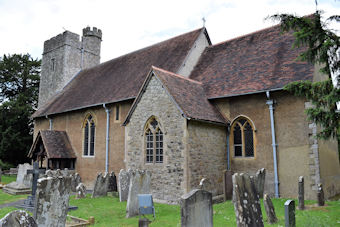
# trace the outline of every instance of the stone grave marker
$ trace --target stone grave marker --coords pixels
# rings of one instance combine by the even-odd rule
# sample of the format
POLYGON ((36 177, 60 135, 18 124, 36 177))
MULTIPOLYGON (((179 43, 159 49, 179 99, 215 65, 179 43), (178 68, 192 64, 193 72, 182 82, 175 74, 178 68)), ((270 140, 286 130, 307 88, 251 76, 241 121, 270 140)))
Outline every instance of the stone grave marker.
POLYGON ((262 218, 262 214, 261 209, 259 197, 255 184, 255 180, 247 174, 241 173, 235 173, 232 178, 233 184, 233 197, 232 201, 233 201, 236 218, 237 224, 238 227, 245 226, 262 227, 264 226, 262 218))
POLYGON ((285 209, 285 227, 294 227, 296 226, 295 221, 295 204, 294 200, 287 200, 284 205, 285 209))
POLYGON ((71 190, 71 177, 48 177, 46 178, 40 178, 38 181, 35 204, 34 214, 34 218, 38 226, 44 226, 63 227, 65 226, 67 214, 69 206, 69 198, 71 190))
POLYGON ((119 195, 120 202, 125 201, 127 201, 128 197, 130 181, 130 176, 129 171, 125 171, 124 169, 121 169, 119 173, 118 187, 119 195))
POLYGON ((77 185, 78 186, 81 182, 81 178, 79 174, 77 173, 73 173, 75 174, 71 174, 71 179, 72 177, 71 184, 71 190, 72 192, 76 192, 77 185))
POLYGON ((137 216, 139 212, 138 209, 138 194, 150 194, 151 182, 151 172, 149 171, 135 170, 137 171, 130 171, 130 182, 126 211, 126 216, 127 218, 135 216, 137 216))
POLYGON ((109 174, 107 173, 105 173, 103 177, 102 173, 99 173, 97 176, 94 187, 92 194, 92 198, 94 198, 102 196, 107 196, 108 189, 109 183, 109 174))
POLYGON ((187 194, 182 196, 180 201, 181 209, 181 227, 213 227, 213 218, 212 197, 212 193, 204 190, 199 189, 195 189, 187 194))
POLYGON ((0 226, 3 227, 38 227, 38 226, 35 221, 26 211, 20 210, 16 210, 9 213, 4 217, 1 219, 0 220, 0 226))
POLYGON ((33 208, 35 199, 36 191, 37 187, 37 183, 40 174, 44 174, 45 172, 45 170, 43 169, 39 169, 39 164, 38 162, 34 162, 33 165, 33 169, 31 170, 27 170, 27 175, 32 174, 32 191, 31 196, 27 196, 29 197, 25 200, 25 205, 30 207, 33 208))
POLYGON ((212 186, 211 187, 211 182, 207 179, 206 178, 202 178, 199 184, 199 188, 198 186, 199 189, 211 192, 212 186))
POLYGON ((23 164, 19 164, 17 178, 15 182, 12 182, 4 186, 3 191, 9 194, 17 195, 20 194, 27 194, 31 193, 32 181, 32 175, 28 174, 27 175, 27 170, 34 168, 29 164, 27 163, 23 164))
POLYGON ((277 222, 278 220, 276 216, 275 210, 271 200, 270 196, 266 194, 264 194, 264 198, 263 200, 265 211, 267 215, 268 222, 269 224, 273 224, 277 222))
POLYGON ((86 187, 83 183, 79 183, 77 187, 76 188, 76 194, 77 192, 76 196, 76 199, 85 198, 86 196, 86 187))
POLYGON ((305 208, 304 205, 304 177, 302 176, 299 177, 298 186, 298 209, 303 210, 305 208))
POLYGON ((224 201, 233 199, 232 198, 232 190, 233 192, 232 178, 233 172, 230 170, 224 170, 223 185, 223 187, 224 201))
POLYGON ((258 193, 260 198, 263 198, 264 189, 265 181, 266 170, 263 168, 259 170, 256 173, 255 177, 254 177, 256 189, 258 193))
POLYGON ((325 205, 325 201, 323 188, 322 184, 318 184, 317 198, 318 202, 318 206, 323 206, 325 205))
POLYGON ((109 177, 108 193, 109 192, 117 192, 117 181, 115 173, 113 171, 109 174, 108 178, 109 177))

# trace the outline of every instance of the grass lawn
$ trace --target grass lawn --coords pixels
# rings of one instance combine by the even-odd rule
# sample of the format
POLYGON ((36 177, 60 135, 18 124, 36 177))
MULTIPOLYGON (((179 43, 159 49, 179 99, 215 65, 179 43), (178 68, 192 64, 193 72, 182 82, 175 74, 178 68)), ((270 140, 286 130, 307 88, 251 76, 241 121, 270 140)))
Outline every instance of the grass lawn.
MULTIPOLYGON (((72 205, 78 206, 78 210, 70 211, 69 214, 80 218, 87 219, 91 216, 95 217, 95 227, 113 227, 130 227, 138 225, 138 217, 126 219, 125 216, 126 202, 120 203, 118 198, 110 196, 93 199, 92 200, 88 194, 87 198, 76 200, 74 196, 71 196, 70 203, 72 205)), ((313 207, 303 211, 297 210, 296 213, 296 226, 300 227, 301 226, 340 226, 340 201, 328 201, 324 207, 313 207)), ((168 205, 155 203, 156 215, 156 219, 149 226, 172 227, 180 226, 180 205, 168 205)), ((230 200, 213 206, 214 214, 214 226, 236 226, 236 222, 233 205, 230 200)), ((279 221, 277 224, 271 225, 266 224, 266 215, 263 206, 262 207, 263 218, 266 226, 284 226, 284 202, 288 199, 272 199, 279 221)), ((20 197, 14 197, 0 191, 0 204, 4 203, 13 199, 17 199, 20 197)), ((12 207, 9 207, 0 209, 0 219, 9 212, 16 209, 12 207)), ((306 207, 316 203, 315 201, 306 201, 306 207)), ((148 219, 152 219, 151 215, 148 219)))
MULTIPOLYGON (((4 193, 1 189, 0 192, 0 204, 2 204, 16 201, 18 200, 27 198, 27 195, 10 195, 6 193, 4 193)), ((16 180, 16 175, 9 176, 5 175, 2 175, 2 184, 7 184, 11 182, 16 180)), ((1 211, 2 213, 2 208, 1 211)))
POLYGON ((12 176, 6 175, 2 175, 1 179, 1 183, 3 184, 7 184, 11 182, 16 181, 16 175, 10 175, 12 176))

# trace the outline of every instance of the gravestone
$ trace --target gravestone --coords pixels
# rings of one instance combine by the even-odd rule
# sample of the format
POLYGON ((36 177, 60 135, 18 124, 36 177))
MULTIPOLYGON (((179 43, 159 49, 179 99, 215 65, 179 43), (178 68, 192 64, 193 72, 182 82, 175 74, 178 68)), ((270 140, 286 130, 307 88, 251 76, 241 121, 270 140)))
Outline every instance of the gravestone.
POLYGON ((285 209, 285 227, 295 227, 295 204, 294 200, 287 200, 284 205, 285 209))
POLYGON ((71 190, 72 192, 76 192, 77 185, 78 186, 81 182, 81 178, 79 174, 77 173, 73 173, 75 174, 71 174, 71 190))
POLYGON ((212 186, 211 187, 211 182, 207 179, 206 178, 202 178, 199 184, 199 188, 198 186, 199 189, 211 192, 212 186))
POLYGON ((1 219, 0 220, 0 227, 38 227, 38 226, 35 221, 26 211, 20 210, 16 210, 9 213, 4 217, 1 219))
POLYGON ((76 194, 77 192, 76 196, 76 199, 85 198, 86 196, 86 187, 83 183, 79 183, 77 187, 76 188, 76 194))
POLYGON ((224 201, 233 199, 232 198, 232 190, 233 192, 232 178, 233 172, 230 170, 224 170, 223 185, 223 187, 224 201))
POLYGON ((275 210, 271 200, 270 196, 266 194, 264 194, 264 198, 263 200, 265 211, 267 215, 268 222, 269 224, 273 224, 277 222, 278 220, 276 216, 275 210))
POLYGON ((127 201, 128 197, 130 181, 130 176, 129 171, 125 171, 124 169, 121 169, 119 173, 118 187, 119 195, 120 202, 125 201, 127 201))
POLYGON ((34 162, 33 165, 33 169, 26 170, 28 175, 31 174, 32 176, 32 192, 31 196, 27 196, 29 197, 25 200, 24 205, 28 207, 28 208, 32 208, 34 207, 35 195, 36 195, 37 183, 40 174, 44 174, 45 172, 45 170, 43 169, 39 169, 39 164, 38 162, 34 162))
POLYGON ((259 170, 256 173, 255 177, 254 177, 256 189, 258 193, 260 198, 263 198, 264 189, 265 181, 266 170, 263 168, 259 170))
POLYGON ((113 171, 109 174, 108 178, 109 177, 108 193, 109 192, 117 192, 117 181, 115 173, 113 171))
POLYGON ((3 191, 9 194, 17 195, 20 194, 27 194, 31 193, 32 181, 32 175, 28 174, 27 175, 27 170, 34 168, 29 164, 27 163, 23 164, 19 164, 17 178, 15 182, 12 182, 4 186, 3 191))
POLYGON ((107 196, 108 189, 109 183, 109 174, 107 173, 105 173, 103 177, 102 173, 99 173, 97 176, 94 187, 92 194, 92 198, 94 198, 102 196, 107 196))
POLYGON ((69 206, 69 198, 71 190, 71 177, 49 177, 45 178, 38 179, 38 184, 37 188, 34 213, 34 218, 38 226, 43 226, 64 227, 66 222, 67 213, 69 206))
POLYGON ((130 182, 128 198, 127 200, 126 215, 127 218, 132 217, 138 215, 139 211, 138 210, 138 194, 150 194, 151 182, 151 172, 149 171, 145 171, 138 170, 134 171, 129 171, 130 175, 130 182))
POLYGON ((233 197, 232 202, 233 200, 237 224, 238 227, 243 226, 251 226, 255 227, 260 226, 260 227, 264 226, 262 218, 262 215, 260 203, 259 196, 254 182, 255 180, 247 174, 241 173, 235 173, 232 178, 233 184, 233 197))
POLYGON ((304 208, 304 177, 302 176, 299 177, 298 186, 298 209, 303 210, 304 208))
POLYGON ((204 190, 199 189, 195 189, 183 196, 182 196, 180 201, 181 209, 181 227, 213 227, 213 218, 212 197, 212 193, 204 190))
POLYGON ((325 201, 323 188, 322 184, 318 184, 317 198, 318 202, 318 206, 323 206, 325 205, 325 201))

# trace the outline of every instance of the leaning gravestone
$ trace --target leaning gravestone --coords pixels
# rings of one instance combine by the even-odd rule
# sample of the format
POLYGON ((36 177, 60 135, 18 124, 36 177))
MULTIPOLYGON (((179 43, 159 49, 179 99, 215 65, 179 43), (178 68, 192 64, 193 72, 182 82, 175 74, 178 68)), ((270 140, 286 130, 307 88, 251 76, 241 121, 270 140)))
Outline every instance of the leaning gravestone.
POLYGON ((264 226, 262 218, 261 208, 258 193, 254 181, 253 177, 251 177, 247 174, 241 173, 235 173, 232 178, 233 182, 233 201, 237 224, 238 227, 245 226, 262 227, 264 226))
POLYGON ((285 227, 295 227, 295 204, 294 200, 287 200, 284 205, 285 209, 285 227))
POLYGON ((151 172, 149 171, 145 171, 138 170, 134 171, 130 171, 130 182, 128 198, 127 200, 126 215, 127 218, 135 216, 139 214, 138 207, 138 194, 150 194, 151 178, 151 172))
POLYGON ((130 181, 130 176, 129 171, 124 171, 126 170, 121 169, 119 175, 118 186, 119 196, 120 202, 125 201, 127 201, 128 197, 130 181))
POLYGON ((181 209, 181 227, 213 227, 213 218, 212 197, 212 193, 207 191, 198 189, 195 189, 183 196, 182 196, 180 201, 181 209))
POLYGON ((263 201, 265 210, 267 215, 268 223, 271 224, 276 223, 278 221, 276 215, 274 207, 271 200, 270 196, 266 194, 264 194, 264 198, 263 201))
POLYGON ((323 189, 322 184, 318 184, 317 198, 318 202, 318 206, 324 206, 325 204, 324 192, 323 189))
POLYGON ((18 172, 16 181, 8 184, 3 188, 3 191, 9 194, 17 195, 20 194, 27 194, 31 193, 32 181, 32 175, 28 174, 27 175, 27 170, 33 169, 33 168, 30 164, 26 163, 24 164, 19 164, 18 172))
POLYGON ((232 182, 232 178, 233 172, 230 170, 224 170, 223 176, 224 174, 223 181, 223 188, 224 200, 231 200, 232 198, 232 193, 233 189, 232 182))
POLYGON ((45 178, 40 178, 38 181, 38 185, 36 195, 34 214, 34 218, 38 226, 43 226, 64 227, 66 222, 67 213, 69 206, 69 199, 71 188, 71 177, 49 177, 45 178))
POLYGON ((99 173, 97 176, 96 180, 92 194, 92 198, 94 198, 102 196, 107 196, 109 181, 109 174, 107 173, 105 173, 103 177, 102 173, 99 173))
POLYGON ((109 174, 108 178, 109 176, 108 192, 117 192, 117 182, 115 173, 113 171, 109 174))
POLYGON ((26 211, 20 210, 16 210, 7 214, 4 218, 0 219, 0 227, 38 227, 38 226, 35 221, 26 211))
POLYGON ((264 189, 265 181, 266 170, 263 168, 257 171, 255 176, 254 178, 256 189, 258 193, 260 198, 263 198, 264 189))
POLYGON ((304 177, 302 176, 299 177, 298 186, 298 208, 299 210, 303 210, 304 208, 304 177))
POLYGON ((76 199, 85 198, 86 196, 86 187, 83 183, 79 183, 79 184, 76 188, 76 194, 77 192, 76 199))
POLYGON ((71 174, 71 190, 72 192, 76 192, 77 185, 78 186, 81 182, 81 178, 79 174, 77 173, 73 173, 75 174, 71 174))

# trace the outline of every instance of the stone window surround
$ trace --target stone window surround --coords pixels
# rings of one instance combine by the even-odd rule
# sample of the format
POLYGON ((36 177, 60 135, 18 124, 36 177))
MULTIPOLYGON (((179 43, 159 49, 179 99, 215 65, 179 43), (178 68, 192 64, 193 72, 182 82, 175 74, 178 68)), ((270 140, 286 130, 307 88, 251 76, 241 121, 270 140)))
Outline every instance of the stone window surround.
POLYGON ((233 119, 230 125, 231 125, 230 130, 230 137, 229 141, 230 147, 231 152, 230 153, 232 158, 235 159, 243 159, 252 160, 256 159, 256 143, 257 145, 256 133, 257 131, 254 122, 248 117, 244 115, 239 115, 233 119), (252 156, 245 156, 245 152, 244 143, 245 145, 244 137, 244 133, 242 133, 242 156, 235 156, 234 147, 234 137, 233 130, 236 124, 240 119, 244 119, 249 123, 253 130, 253 151, 254 155, 252 156))
MULTIPOLYGON (((96 139, 96 135, 97 131, 96 128, 97 124, 97 120, 95 114, 92 112, 87 112, 85 115, 82 125, 82 157, 85 158, 95 158, 95 153, 96 139), (88 124, 88 119, 90 116, 92 117, 91 122, 92 120, 95 126, 94 141, 94 148, 93 155, 90 155, 90 147, 88 147, 88 155, 84 155, 84 151, 85 147, 84 148, 85 132, 85 127, 87 122, 88 124)), ((89 138, 89 146, 90 144, 90 136, 89 138)))
POLYGON ((165 150, 164 148, 166 147, 164 143, 165 140, 164 139, 165 133, 163 129, 162 125, 157 117, 153 116, 151 116, 146 122, 144 127, 143 134, 143 144, 144 160, 144 164, 147 165, 163 165, 165 162, 165 158, 164 153, 165 155, 165 150), (162 162, 156 162, 156 133, 161 130, 163 138, 162 143, 163 143, 162 150, 163 151, 162 155, 163 157, 162 162), (147 133, 150 131, 153 135, 153 142, 154 146, 153 147, 153 162, 148 162, 146 161, 147 151, 147 133), (156 128, 154 128, 151 126, 151 122, 153 121, 156 120, 158 124, 156 128))

